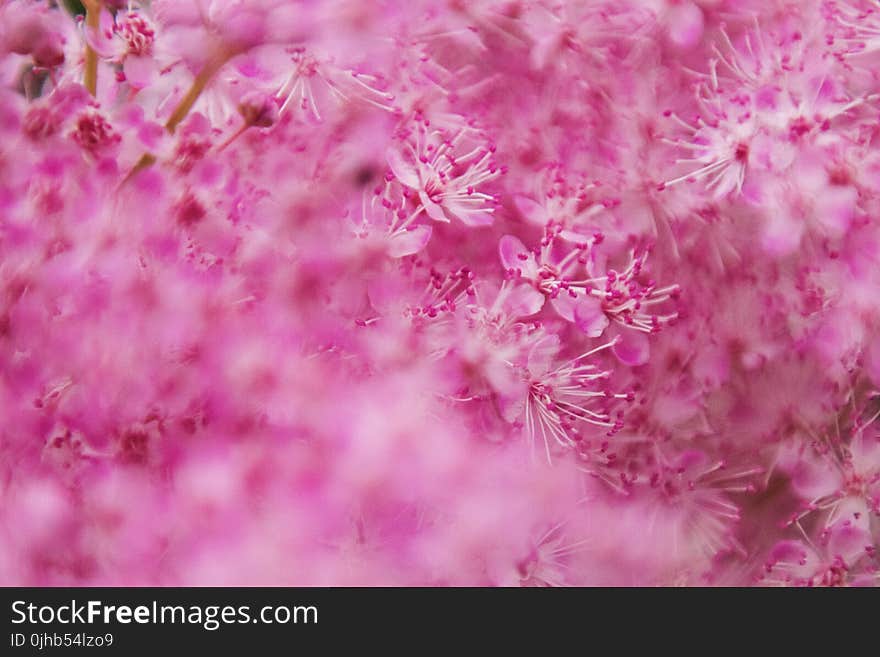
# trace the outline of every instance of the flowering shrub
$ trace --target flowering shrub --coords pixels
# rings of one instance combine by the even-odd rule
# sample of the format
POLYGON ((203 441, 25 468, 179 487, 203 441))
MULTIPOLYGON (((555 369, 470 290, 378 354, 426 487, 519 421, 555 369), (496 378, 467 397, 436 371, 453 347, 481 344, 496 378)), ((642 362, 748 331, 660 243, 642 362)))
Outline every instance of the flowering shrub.
POLYGON ((880 581, 880 266, 880 3, 873 0, 155 0, 151 2, 6 0, 0 11, 0 583, 35 585, 674 585, 877 585, 880 581))

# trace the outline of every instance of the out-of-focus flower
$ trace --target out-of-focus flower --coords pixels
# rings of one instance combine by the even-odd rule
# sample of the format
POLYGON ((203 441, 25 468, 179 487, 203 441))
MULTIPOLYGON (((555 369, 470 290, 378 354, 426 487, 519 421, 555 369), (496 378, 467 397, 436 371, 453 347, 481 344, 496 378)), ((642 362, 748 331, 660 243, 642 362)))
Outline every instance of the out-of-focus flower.
POLYGON ((877 421, 880 374, 880 231, 880 83, 876 74, 880 5, 874 0, 652 0, 383 2, 248 0, 88 0, 78 17, 68 2, 0 1, 0 553, 0 583, 28 585, 878 585, 880 450, 877 421))

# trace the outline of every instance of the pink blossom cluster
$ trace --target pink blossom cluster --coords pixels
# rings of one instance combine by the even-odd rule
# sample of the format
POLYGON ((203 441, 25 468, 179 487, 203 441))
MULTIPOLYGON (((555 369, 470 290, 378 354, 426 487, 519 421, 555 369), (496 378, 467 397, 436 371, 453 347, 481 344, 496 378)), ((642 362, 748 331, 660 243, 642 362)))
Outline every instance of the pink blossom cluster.
POLYGON ((869 0, 4 0, 0 13, 0 583, 33 585, 878 585, 880 570, 880 1, 869 0))

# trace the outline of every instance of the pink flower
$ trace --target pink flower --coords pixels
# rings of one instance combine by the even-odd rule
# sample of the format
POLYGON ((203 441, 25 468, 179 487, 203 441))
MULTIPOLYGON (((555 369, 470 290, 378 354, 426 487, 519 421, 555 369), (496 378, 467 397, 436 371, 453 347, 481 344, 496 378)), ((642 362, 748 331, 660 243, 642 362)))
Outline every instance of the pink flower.
POLYGON ((408 209, 406 197, 401 197, 396 205, 386 198, 381 198, 373 194, 365 193, 362 202, 361 220, 356 229, 357 238, 380 240, 383 244, 381 248, 390 256, 396 258, 413 255, 425 248, 431 236, 432 230, 431 226, 415 223, 419 212, 408 209))
POLYGON ((552 451, 559 449, 569 450, 578 448, 585 437, 582 431, 590 431, 598 427, 610 437, 624 426, 619 417, 612 412, 611 403, 615 400, 633 400, 633 394, 612 392, 606 384, 612 373, 597 366, 590 359, 613 344, 605 344, 590 350, 569 361, 558 363, 556 357, 561 348, 558 336, 539 336, 532 344, 525 363, 521 366, 521 375, 528 385, 526 399, 508 400, 514 404, 507 417, 515 417, 522 426, 533 448, 536 443, 542 443, 548 462, 552 462, 552 451))
POLYGON ((491 225, 497 201, 495 196, 479 190, 481 186, 501 175, 502 170, 494 160, 495 147, 485 142, 481 135, 468 126, 462 125, 452 134, 446 134, 432 127, 429 119, 416 116, 413 129, 402 129, 398 143, 387 151, 387 161, 396 180, 406 187, 417 192, 423 211, 433 220, 446 223, 455 218, 472 227, 491 225))
MULTIPOLYGON (((601 234, 597 235, 570 250, 559 262, 555 262, 552 255, 555 237, 545 237, 540 253, 541 262, 515 237, 509 235, 502 238, 500 244, 501 259, 508 276, 515 281, 527 281, 520 284, 521 294, 528 292, 531 296, 528 306, 534 315, 544 304, 530 288, 535 289, 549 299, 557 313, 564 319, 575 324, 590 337, 600 337, 612 320, 622 326, 649 333, 659 331, 662 325, 675 319, 676 313, 662 315, 649 312, 653 307, 664 303, 678 295, 678 285, 657 288, 653 281, 640 282, 647 253, 636 257, 632 253, 629 265, 621 274, 610 269, 605 276, 593 276, 590 267, 592 245, 601 243, 601 234)), ((562 228, 557 226, 555 234, 560 234, 562 228)))
POLYGON ((520 294, 525 295, 528 289, 529 299, 528 308, 534 313, 540 310, 547 298, 560 317, 575 324, 590 337, 599 337, 609 324, 601 309, 601 302, 587 292, 583 279, 579 280, 575 272, 577 263, 584 264, 586 260, 584 254, 589 245, 581 243, 557 263, 551 256, 550 241, 540 252, 540 260, 516 237, 507 234, 500 240, 499 249, 506 274, 513 282, 519 282, 520 294))
POLYGON ((147 86, 158 73, 155 54, 156 27, 144 13, 133 11, 125 13, 119 12, 114 16, 105 8, 101 11, 98 29, 85 28, 85 38, 98 54, 115 65, 121 66, 126 82, 139 89, 147 86))
POLYGON ((325 110, 320 107, 332 101, 343 103, 358 101, 368 104, 385 111, 395 111, 393 94, 382 90, 382 81, 376 76, 353 69, 341 68, 332 61, 322 61, 302 48, 295 48, 288 52, 290 73, 277 91, 278 98, 282 100, 281 109, 282 113, 289 107, 310 115, 317 121, 321 121, 325 110))

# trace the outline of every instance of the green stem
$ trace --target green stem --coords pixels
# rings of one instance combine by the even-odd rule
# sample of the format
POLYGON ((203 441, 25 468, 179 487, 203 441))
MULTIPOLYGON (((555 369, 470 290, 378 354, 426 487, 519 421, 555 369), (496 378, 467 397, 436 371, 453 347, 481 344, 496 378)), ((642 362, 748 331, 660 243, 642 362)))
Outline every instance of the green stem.
POLYGON ((174 133, 177 127, 187 115, 207 85, 220 68, 229 60, 229 54, 221 54, 212 58, 198 74, 186 94, 174 110, 164 126, 169 133, 174 133))
MULTIPOLYGON (((207 85, 220 68, 232 57, 230 53, 223 52, 210 59, 203 69, 197 75, 188 91, 175 108, 166 123, 165 128, 169 133, 173 134, 178 126, 188 114, 207 85)), ((123 185, 139 172, 153 165, 157 159, 153 154, 145 153, 139 160, 122 182, 123 185)))

